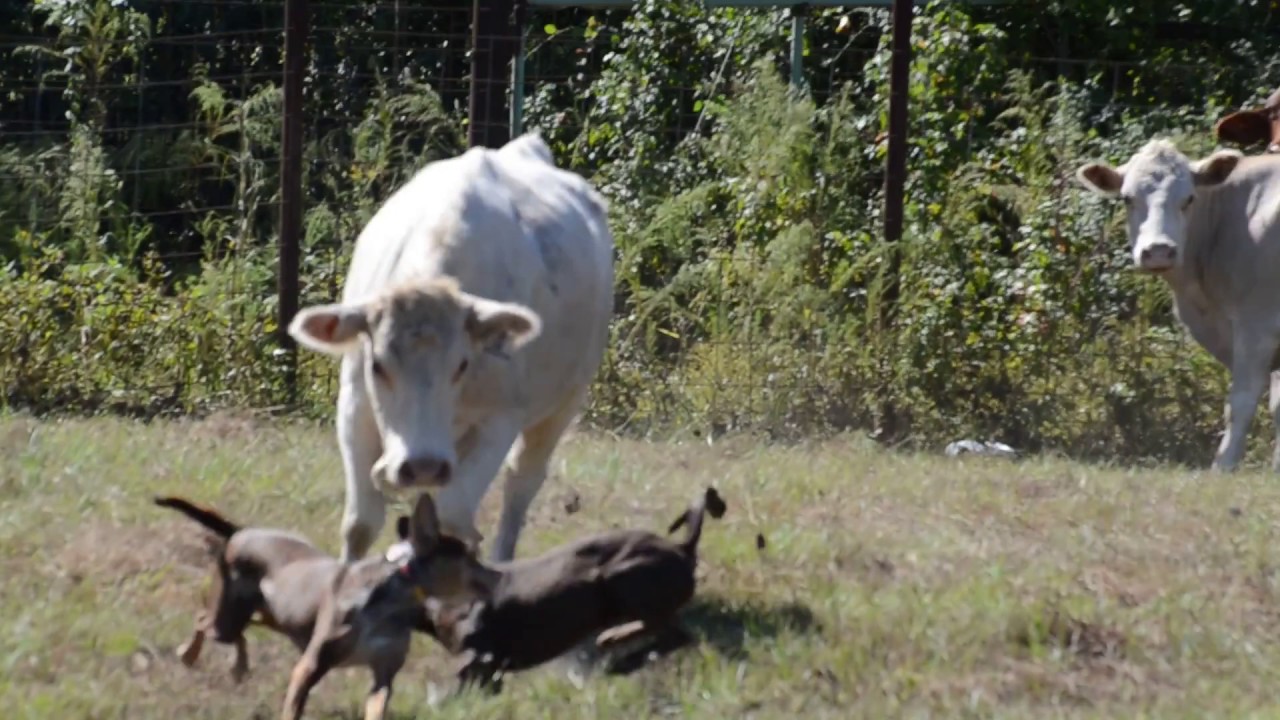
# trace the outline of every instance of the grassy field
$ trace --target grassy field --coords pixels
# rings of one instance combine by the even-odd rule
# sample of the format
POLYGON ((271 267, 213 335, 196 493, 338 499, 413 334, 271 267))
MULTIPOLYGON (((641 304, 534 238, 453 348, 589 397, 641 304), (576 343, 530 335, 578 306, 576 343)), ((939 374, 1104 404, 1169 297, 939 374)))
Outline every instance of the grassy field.
MULTIPOLYGON (((559 664, 510 678, 501 698, 466 697, 434 711, 425 705, 427 680, 443 679, 448 659, 428 638, 416 637, 412 661, 398 679, 392 717, 470 718, 689 717, 711 718, 962 717, 1273 717, 1280 714, 1273 681, 1280 669, 1280 619, 1273 554, 1280 482, 1260 471, 1225 477, 1177 469, 1130 471, 1039 458, 1018 462, 895 454, 853 437, 803 447, 767 448, 744 438, 717 444, 645 444, 578 435, 568 441, 530 519, 519 553, 526 556, 582 532, 623 524, 662 528, 706 483, 716 483, 731 506, 704 534, 700 597, 686 617, 700 643, 627 676, 594 676, 578 691, 559 664)), ((274 718, 296 653, 283 639, 256 628, 250 633, 251 677, 238 687, 229 679, 230 649, 212 644, 194 670, 177 662, 173 649, 185 639, 205 581, 200 536, 185 518, 149 505, 153 493, 177 493, 216 504, 237 520, 299 529, 329 550, 336 550, 343 487, 338 453, 329 427, 271 424, 229 417, 146 425, 122 420, 47 422, 14 416, 0 421, 0 531, 4 580, 0 588, 0 704, 12 718, 274 718)), ((309 718, 356 718, 369 680, 362 669, 331 673, 312 696, 309 718)), ((492 534, 497 493, 486 502, 481 527, 492 534)))

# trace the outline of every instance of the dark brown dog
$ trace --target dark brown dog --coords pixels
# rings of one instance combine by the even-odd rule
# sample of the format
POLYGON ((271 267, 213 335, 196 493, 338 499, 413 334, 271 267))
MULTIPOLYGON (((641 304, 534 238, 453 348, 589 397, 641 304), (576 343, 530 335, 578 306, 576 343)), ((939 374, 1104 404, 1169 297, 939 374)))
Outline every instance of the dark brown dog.
POLYGON ((536 558, 494 565, 481 562, 464 542, 441 534, 430 499, 421 504, 414 522, 413 555, 404 566, 412 581, 440 605, 427 604, 437 640, 454 654, 469 656, 458 677, 463 684, 474 682, 492 691, 500 689, 496 675, 534 667, 560 656, 587 640, 628 624, 649 636, 676 634, 687 640, 687 634, 677 626, 676 614, 694 595, 697 552, 705 512, 721 518, 727 508, 715 489, 711 488, 670 526, 668 533, 688 524, 687 538, 679 545, 645 530, 624 530, 602 533, 564 545, 536 558))
POLYGON ((1219 140, 1247 147, 1256 144, 1267 143, 1267 153, 1280 153, 1280 90, 1276 90, 1261 107, 1242 110, 1223 117, 1217 124, 1215 130, 1219 140))

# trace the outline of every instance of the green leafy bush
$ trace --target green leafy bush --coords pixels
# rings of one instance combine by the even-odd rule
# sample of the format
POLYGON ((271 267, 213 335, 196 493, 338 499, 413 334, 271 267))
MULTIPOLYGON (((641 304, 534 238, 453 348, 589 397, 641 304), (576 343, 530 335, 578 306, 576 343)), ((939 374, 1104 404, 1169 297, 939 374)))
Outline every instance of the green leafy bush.
MULTIPOLYGON (((1171 135, 1192 155, 1213 147, 1210 129, 1224 109, 1260 99, 1277 32, 1262 3, 1187 2, 1171 20, 1144 25, 1110 3, 1035 2, 971 8, 944 2, 919 11, 914 31, 905 233, 895 246, 882 241, 888 90, 887 13, 822 10, 810 14, 803 93, 784 82, 788 20, 785 10, 704 9, 680 0, 645 0, 632 13, 566 11, 531 51, 568 80, 540 85, 526 100, 527 123, 543 131, 561 163, 590 177, 609 198, 617 248, 616 321, 586 422, 627 433, 756 431, 786 439, 843 429, 875 430, 888 403, 900 414, 899 440, 931 445, 968 434, 1095 457, 1207 461, 1219 424, 1226 374, 1176 326, 1164 287, 1130 270, 1119 211, 1078 188, 1070 176, 1085 159, 1123 160, 1154 133, 1171 135), (886 271, 898 267, 893 296, 886 271)), ((0 286, 0 384, 7 404, 51 411, 189 412, 215 406, 273 407, 322 416, 332 413, 337 363, 315 353, 300 354, 298 393, 291 395, 277 327, 275 245, 281 94, 262 54, 238 47, 187 59, 154 37, 214 22, 200 7, 127 9, 96 0, 56 4, 73 22, 41 26, 51 2, 24 18, 47 33, 44 51, 14 53, 0 74, 22 82, 63 81, 69 89, 66 133, 0 141, 0 253, 7 265, 0 286), (138 110, 179 119, 143 139, 106 132, 126 83, 145 71, 193 80, 195 92, 138 110)), ((395 56, 369 50, 388 32, 376 10, 348 13, 334 5, 335 43, 318 49, 310 93, 316 116, 303 148, 307 205, 302 265, 304 305, 337 297, 354 240, 384 198, 424 164, 462 151, 465 125, 452 90, 435 91, 431 82, 453 62, 443 50, 395 56)), ((415 18, 423 35, 455 31, 443 14, 415 18)), ((240 8, 220 22, 256 28, 257 17, 240 8)))

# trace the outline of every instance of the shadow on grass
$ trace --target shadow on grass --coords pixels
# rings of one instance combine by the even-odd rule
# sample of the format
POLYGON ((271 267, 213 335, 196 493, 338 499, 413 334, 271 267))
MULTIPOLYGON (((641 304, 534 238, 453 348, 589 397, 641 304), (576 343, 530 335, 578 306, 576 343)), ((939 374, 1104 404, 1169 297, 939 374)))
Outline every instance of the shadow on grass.
POLYGON ((681 612, 681 629, 653 637, 639 648, 610 657, 605 664, 607 674, 628 675, 644 666, 650 661, 667 655, 694 642, 705 643, 730 661, 745 657, 744 647, 748 638, 775 637, 785 632, 813 634, 822 632, 821 624, 807 607, 796 603, 770 604, 737 602, 712 596, 696 598, 681 612))
POLYGON ((713 595, 694 599, 682 613, 683 624, 700 640, 729 658, 737 658, 744 654, 743 648, 748 638, 775 637, 783 633, 818 634, 822 632, 821 624, 809 608, 799 603, 768 604, 764 603, 733 601, 713 595))

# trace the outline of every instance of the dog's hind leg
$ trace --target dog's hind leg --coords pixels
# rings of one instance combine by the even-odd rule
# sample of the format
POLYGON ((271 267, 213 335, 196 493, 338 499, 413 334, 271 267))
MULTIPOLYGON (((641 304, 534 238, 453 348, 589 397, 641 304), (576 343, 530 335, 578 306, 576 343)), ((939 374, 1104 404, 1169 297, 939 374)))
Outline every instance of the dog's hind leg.
POLYGON ((296 664, 292 672, 281 715, 282 720, 299 720, 302 716, 309 693, 332 667, 332 662, 323 662, 325 653, 313 651, 309 648, 296 664))
POLYGON ((176 653, 182 663, 188 667, 193 667, 201 655, 207 635, 213 630, 213 619, 215 610, 206 609, 197 613, 191 637, 184 643, 176 648, 176 653))
POLYGON ((202 651, 206 634, 206 632, 203 616, 197 620, 197 624, 189 640, 176 648, 176 653, 182 663, 188 667, 192 667, 197 661, 202 651))
POLYGON ((366 699, 364 716, 365 720, 383 720, 388 705, 392 690, 390 685, 381 685, 374 688, 366 699))
POLYGON ((627 674, 638 669, 646 663, 667 655, 693 642, 694 637, 673 618, 657 620, 645 620, 640 628, 633 627, 642 623, 629 623, 606 631, 599 636, 597 641, 607 652, 604 665, 606 674, 627 674))
POLYGON ((597 646, 603 649, 615 646, 633 639, 645 633, 649 630, 643 621, 637 620, 609 628, 600 633, 595 640, 597 646))
POLYGON ((386 648, 380 657, 375 658, 372 663, 374 683, 365 703, 365 720, 383 720, 392 694, 392 685, 395 677, 404 665, 409 649, 409 638, 405 636, 402 648, 386 648))
POLYGON ((563 664, 566 676, 579 691, 583 690, 589 677, 593 674, 602 657, 607 651, 605 644, 592 637, 587 637, 575 645, 558 659, 563 664))
MULTIPOLYGON (((225 584, 220 562, 209 569, 210 592, 205 599, 205 607, 196 613, 192 635, 189 640, 178 647, 175 652, 185 666, 193 667, 201 654, 207 634, 214 630, 214 621, 217 616, 219 605, 222 600, 225 584)), ((215 546, 212 550, 220 553, 221 543, 209 541, 215 546)))
POLYGON ((236 683, 242 682, 247 676, 249 672, 249 666, 246 640, 243 636, 239 636, 234 640, 235 654, 235 659, 231 669, 231 676, 236 683))
POLYGON ((473 687, 482 690, 491 695, 495 695, 501 692, 502 686, 502 681, 497 668, 491 658, 477 656, 473 651, 469 658, 457 673, 458 685, 458 690, 468 689, 473 687))

